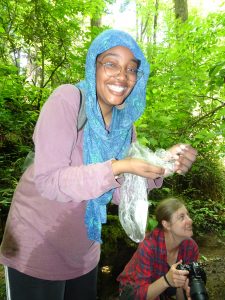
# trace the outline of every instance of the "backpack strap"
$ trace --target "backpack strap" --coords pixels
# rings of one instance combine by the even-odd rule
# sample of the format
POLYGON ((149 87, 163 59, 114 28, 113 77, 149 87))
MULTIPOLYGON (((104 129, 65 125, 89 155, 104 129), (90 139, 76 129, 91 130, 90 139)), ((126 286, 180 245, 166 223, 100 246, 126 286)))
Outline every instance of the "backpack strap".
MULTIPOLYGON (((86 114, 85 111, 85 106, 84 95, 82 91, 78 88, 80 93, 80 106, 78 114, 77 127, 77 129, 78 131, 82 129, 84 126, 87 120, 86 114)), ((27 155, 23 164, 21 168, 23 173, 32 163, 33 163, 34 159, 35 152, 34 151, 30 151, 27 155)))
POLYGON ((82 129, 84 126, 87 120, 85 109, 85 99, 84 94, 82 90, 78 88, 80 93, 80 106, 78 114, 77 127, 78 131, 82 129))

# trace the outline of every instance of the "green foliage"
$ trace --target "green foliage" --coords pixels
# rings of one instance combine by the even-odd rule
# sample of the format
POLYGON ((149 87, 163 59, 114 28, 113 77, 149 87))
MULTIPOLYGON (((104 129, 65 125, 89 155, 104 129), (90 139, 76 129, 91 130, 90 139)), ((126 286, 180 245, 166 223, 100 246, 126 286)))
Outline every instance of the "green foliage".
POLYGON ((188 21, 178 27, 173 23, 168 24, 169 30, 166 34, 162 43, 154 47, 150 44, 147 49, 151 66, 151 75, 147 89, 147 107, 144 115, 137 123, 139 137, 144 143, 153 148, 166 148, 179 141, 190 143, 205 153, 211 151, 217 156, 223 151, 224 125, 223 119, 224 113, 224 44, 223 42, 224 30, 222 25, 225 21, 225 14, 218 15, 212 15, 205 19, 194 17, 190 17, 188 21))
POLYGON ((1 185, 0 192, 1 202, 0 200, 1 220, 2 225, 6 217, 9 205, 10 205, 13 193, 21 173, 21 166, 23 159, 32 145, 32 139, 31 139, 34 126, 38 113, 36 107, 32 105, 32 99, 28 99, 27 94, 30 91, 24 89, 24 77, 19 75, 18 76, 17 68, 11 64, 5 65, 2 64, 0 68, 0 91, 1 89, 0 98, 0 149, 1 153, 0 158, 0 162, 1 166, 0 171, 0 179, 1 185))
POLYGON ((5 279, 4 276, 4 268, 1 264, 0 269, 0 299, 3 300, 7 300, 6 293, 5 279))
POLYGON ((157 227, 158 223, 154 217, 154 216, 150 217, 149 216, 147 223, 146 231, 152 231, 153 229, 157 227))
POLYGON ((224 236, 225 232, 224 227, 225 229, 225 210, 224 203, 222 203, 216 202, 211 199, 195 199, 194 201, 188 200, 187 199, 186 204, 193 220, 194 228, 195 228, 195 232, 197 235, 201 235, 203 233, 211 233, 213 232, 224 236))
POLYGON ((18 74, 24 74, 25 78, 25 84, 33 83, 32 85, 40 87, 39 93, 37 96, 38 108, 40 108, 43 98, 43 88, 48 87, 53 87, 65 82, 76 82, 82 80, 84 73, 84 64, 85 54, 87 50, 87 44, 91 39, 92 35, 92 31, 87 30, 88 23, 91 18, 99 18, 104 12, 107 1, 98 0, 97 2, 89 1, 51 1, 41 0, 35 1, 23 0, 21 1, 5 1, 1 2, 0 7, 1 16, 0 21, 1 30, 0 35, 2 43, 0 43, 0 58, 5 62, 13 62, 18 68, 18 74), (23 68, 21 58, 29 63, 23 68))
POLYGON ((225 112, 224 55, 224 31, 225 13, 209 15, 206 19, 190 16, 188 21, 178 26, 175 22, 167 19, 168 30, 165 34, 163 41, 152 47, 151 43, 146 49, 151 63, 151 74, 147 90, 147 107, 145 113, 137 123, 138 140, 153 150, 160 148, 166 149, 176 143, 183 142, 192 144, 198 151, 198 157, 190 172, 184 176, 174 176, 165 179, 163 189, 155 190, 150 193, 150 199, 161 199, 170 195, 181 195, 191 203, 198 201, 202 208, 198 210, 199 216, 195 220, 198 231, 213 231, 221 232, 224 225, 224 213, 219 214, 211 207, 211 202, 221 206, 221 212, 225 202, 225 195, 224 182, 225 178, 224 163, 224 149, 225 127, 224 118, 225 112))
POLYGON ((103 259, 106 255, 109 259, 111 255, 115 256, 115 253, 119 251, 119 248, 121 244, 122 241, 126 247, 136 247, 136 245, 133 241, 129 239, 125 232, 120 223, 118 215, 114 215, 108 214, 107 219, 107 225, 103 225, 102 232, 102 237, 103 243, 101 248, 103 259))
MULTIPOLYGON (((225 171, 221 160, 209 160, 211 159, 200 155, 190 171, 184 176, 176 175, 165 179, 162 189, 156 189, 151 191, 149 197, 150 204, 149 211, 150 219, 154 217, 154 209, 159 201, 170 196, 176 196, 180 197, 184 200, 193 219, 194 223, 195 231, 198 235, 209 232, 213 232, 219 235, 224 235, 225 221, 225 188, 224 184, 225 180, 225 171)), ((149 224, 149 228, 151 228, 151 224, 149 224)))

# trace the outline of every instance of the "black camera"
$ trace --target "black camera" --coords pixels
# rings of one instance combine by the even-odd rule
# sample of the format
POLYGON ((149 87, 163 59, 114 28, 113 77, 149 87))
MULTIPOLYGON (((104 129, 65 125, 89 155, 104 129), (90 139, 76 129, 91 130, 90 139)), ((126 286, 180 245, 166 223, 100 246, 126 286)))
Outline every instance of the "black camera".
POLYGON ((203 268, 196 262, 193 262, 189 264, 181 264, 177 266, 178 271, 179 270, 185 270, 189 271, 188 278, 189 278, 189 282, 191 299, 194 300, 209 300, 208 295, 205 287, 206 281, 206 274, 203 268))

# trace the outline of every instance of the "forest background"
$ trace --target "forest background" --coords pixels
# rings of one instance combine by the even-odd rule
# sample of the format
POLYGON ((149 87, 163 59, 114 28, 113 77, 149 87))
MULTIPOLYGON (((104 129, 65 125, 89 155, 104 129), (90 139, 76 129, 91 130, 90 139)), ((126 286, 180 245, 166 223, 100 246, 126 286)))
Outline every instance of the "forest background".
MULTIPOLYGON (((135 6, 135 27, 132 33, 145 53, 151 66, 151 73, 147 88, 147 106, 144 114, 136 124, 139 141, 154 151, 159 148, 165 149, 178 142, 189 143, 198 150, 198 157, 190 172, 184 176, 175 176, 166 178, 162 188, 149 194, 149 230, 154 222, 152 214, 155 206, 160 199, 172 195, 182 196, 186 202, 194 222, 196 235, 211 234, 225 237, 225 151, 224 147, 225 125, 225 14, 223 9, 203 16, 202 12, 195 8, 191 8, 187 0, 164 1, 160 0, 127 0, 121 2, 120 10, 124 12, 131 3, 135 6)), ((94 37, 109 26, 104 20, 112 19, 109 8, 115 0, 78 0, 74 1, 68 0, 59 1, 53 0, 0 0, 0 170, 0 210, 1 232, 3 230, 14 190, 22 173, 23 163, 29 151, 33 149, 32 134, 40 109, 54 88, 63 83, 76 83, 84 78, 86 52, 94 37)), ((104 243, 102 252, 109 256, 111 251, 115 251, 117 243, 122 239, 130 243, 119 223, 116 208, 110 205, 108 213, 108 223, 103 228, 104 243)), ((222 9, 225 1, 221 1, 222 9)))

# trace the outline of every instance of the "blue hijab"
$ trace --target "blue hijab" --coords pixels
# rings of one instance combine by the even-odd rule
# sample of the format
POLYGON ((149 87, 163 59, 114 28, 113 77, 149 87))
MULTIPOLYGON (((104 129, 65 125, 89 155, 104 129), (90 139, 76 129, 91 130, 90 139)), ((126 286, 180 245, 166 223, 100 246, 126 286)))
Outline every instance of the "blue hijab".
MULTIPOLYGON (((131 143, 132 137, 132 131, 133 123, 141 116, 144 111, 146 103, 146 86, 149 75, 149 65, 140 48, 132 37, 123 31, 110 29, 105 31, 96 37, 92 43, 88 51, 86 61, 86 71, 85 80, 76 85, 84 91, 85 99, 85 105, 87 120, 84 128, 83 161, 85 165, 104 162, 113 158, 118 159, 123 159, 126 155, 131 143), (140 68, 145 74, 138 80, 129 96, 125 99, 125 107, 120 110, 115 107, 113 108, 112 117, 110 128, 106 130, 96 96, 96 60, 97 56, 111 48, 118 46, 122 46, 127 47, 140 62, 140 68)), ((95 199, 90 199, 87 203, 86 209, 85 222, 87 229, 88 238, 101 243, 101 234, 102 224, 106 222, 107 215, 106 210, 106 206, 112 198, 114 188, 95 199)))

